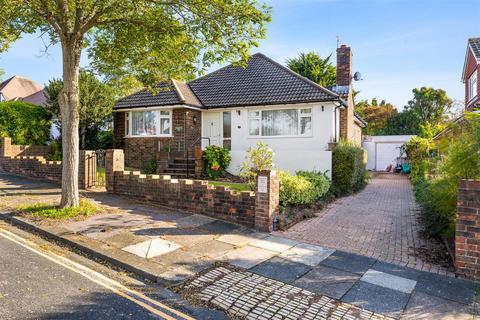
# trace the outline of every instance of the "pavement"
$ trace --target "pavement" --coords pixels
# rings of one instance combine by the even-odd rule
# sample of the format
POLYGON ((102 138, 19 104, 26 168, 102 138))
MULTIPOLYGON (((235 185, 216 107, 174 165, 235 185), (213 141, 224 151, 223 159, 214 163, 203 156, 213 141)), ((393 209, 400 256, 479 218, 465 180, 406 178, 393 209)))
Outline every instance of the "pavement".
MULTIPOLYGON (((380 259, 339 250, 334 246, 322 246, 273 234, 261 233, 241 226, 204 216, 180 212, 103 193, 90 193, 83 194, 106 208, 106 212, 80 221, 71 220, 61 223, 62 232, 51 228, 51 223, 20 217, 41 228, 53 230, 63 236, 71 234, 75 236, 74 240, 94 251, 108 251, 111 258, 148 270, 160 283, 183 283, 181 291, 188 298, 221 309, 232 315, 255 319, 318 319, 331 318, 333 314, 339 319, 369 318, 374 319, 385 317, 420 319, 472 319, 477 313, 477 286, 474 282, 388 263, 380 259), (299 292, 306 297, 301 303, 296 297, 299 292)), ((49 193, 49 201, 54 200, 55 187, 46 188, 44 183, 8 175, 0 174, 1 205, 8 206, 24 201, 32 203, 46 201, 44 193, 49 193)))
POLYGON ((443 244, 434 239, 427 238, 419 221, 420 215, 419 208, 415 201, 411 185, 407 176, 399 174, 383 173, 375 173, 366 188, 355 195, 338 199, 321 212, 314 218, 301 222, 284 232, 276 232, 276 235, 302 241, 313 243, 321 246, 330 247, 378 259, 386 262, 439 274, 453 276, 453 265, 443 244))

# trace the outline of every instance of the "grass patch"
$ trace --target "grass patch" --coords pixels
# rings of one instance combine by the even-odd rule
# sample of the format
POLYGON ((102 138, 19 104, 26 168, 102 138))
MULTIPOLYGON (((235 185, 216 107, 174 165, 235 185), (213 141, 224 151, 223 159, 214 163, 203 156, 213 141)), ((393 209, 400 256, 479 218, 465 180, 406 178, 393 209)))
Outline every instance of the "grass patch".
POLYGON ((235 183, 219 181, 208 181, 209 184, 213 186, 221 186, 228 187, 230 190, 238 192, 245 191, 251 191, 250 187, 248 184, 244 183, 235 183))
POLYGON ((75 217, 87 217, 99 213, 103 211, 100 207, 85 199, 80 199, 80 206, 75 208, 59 208, 59 207, 41 203, 23 207, 19 208, 22 211, 31 215, 31 216, 44 218, 57 219, 67 219, 75 217))

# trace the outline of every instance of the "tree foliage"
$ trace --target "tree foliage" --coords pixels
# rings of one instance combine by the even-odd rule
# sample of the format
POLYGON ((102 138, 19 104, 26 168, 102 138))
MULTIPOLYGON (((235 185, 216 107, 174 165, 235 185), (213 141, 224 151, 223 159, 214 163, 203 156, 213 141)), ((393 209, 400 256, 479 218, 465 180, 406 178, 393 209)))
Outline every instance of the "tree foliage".
POLYGON ((47 37, 47 44, 61 44, 63 71, 63 87, 58 98, 62 123, 62 139, 63 157, 61 206, 79 206, 78 187, 79 140, 78 136, 79 122, 79 80, 80 58, 83 51, 87 52, 91 66, 102 74, 114 78, 132 76, 148 85, 169 77, 184 79, 193 77, 194 73, 204 70, 215 63, 238 60, 245 65, 251 46, 258 46, 258 40, 266 35, 265 24, 271 20, 270 8, 253 0, 215 0, 209 1, 187 0, 140 0, 136 1, 114 0, 85 0, 79 1, 57 0, 0 0, 1 15, 0 24, 0 52, 8 49, 11 43, 17 40, 25 33, 39 33, 47 37))
POLYGON ((446 120, 447 112, 451 109, 453 102, 447 95, 445 91, 441 89, 436 89, 429 87, 423 87, 419 88, 414 88, 412 92, 414 96, 412 100, 409 101, 405 109, 414 113, 418 118, 421 124, 429 123, 434 124, 440 123, 446 120))
POLYGON ((45 144, 50 139, 51 118, 49 113, 42 107, 21 101, 9 101, 7 102, 0 102, 0 136, 8 136, 12 138, 13 143, 24 145, 28 144, 39 145, 45 144))
POLYGON ((322 86, 331 86, 336 84, 336 69, 334 65, 330 62, 331 56, 330 54, 327 58, 323 58, 318 54, 313 51, 306 53, 300 53, 298 57, 287 59, 286 63, 288 67, 292 70, 318 84, 322 86))
MULTIPOLYGON (((109 84, 97 79, 93 73, 81 69, 79 81, 80 94, 79 105, 79 123, 80 149, 88 149, 97 146, 97 133, 103 129, 111 119, 112 109, 115 99, 115 90, 109 84)), ((61 131, 62 125, 58 97, 63 87, 63 81, 60 79, 52 79, 45 88, 47 99, 46 107, 54 116, 54 121, 61 131)))
POLYGON ((384 134, 387 127, 389 120, 397 116, 397 109, 390 103, 388 103, 383 99, 379 105, 377 99, 373 98, 369 104, 368 100, 363 100, 356 104, 355 109, 359 114, 369 125, 364 129, 364 133, 368 135, 379 135, 384 134))

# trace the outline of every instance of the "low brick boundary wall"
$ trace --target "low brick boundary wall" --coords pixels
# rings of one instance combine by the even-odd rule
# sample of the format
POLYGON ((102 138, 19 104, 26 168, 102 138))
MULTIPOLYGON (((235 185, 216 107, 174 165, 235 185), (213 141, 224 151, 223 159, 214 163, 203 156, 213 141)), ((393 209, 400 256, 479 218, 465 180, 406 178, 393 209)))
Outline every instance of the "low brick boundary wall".
POLYGON ((480 280, 480 180, 462 180, 459 185, 458 196, 456 219, 455 248, 455 265, 457 273, 464 276, 478 280, 480 280))
POLYGON ((133 198, 155 202, 170 207, 193 213, 201 214, 236 223, 249 227, 254 227, 263 231, 272 231, 273 221, 278 212, 279 204, 279 198, 278 194, 279 186, 278 179, 274 171, 260 172, 256 192, 244 192, 236 193, 224 187, 209 185, 207 181, 186 179, 173 179, 167 175, 144 175, 139 172, 124 171, 124 157, 123 150, 106 150, 106 180, 108 192, 127 196, 133 198))
MULTIPOLYGON (((62 179, 62 161, 47 161, 44 157, 48 155, 49 146, 26 146, 12 145, 10 137, 2 137, 0 140, 0 171, 2 171, 53 182, 61 183, 62 179), (44 154, 35 156, 19 156, 21 150, 27 150, 31 153, 44 154)), ((79 173, 79 187, 83 189, 91 187, 91 182, 95 174, 92 170, 88 170, 87 165, 86 158, 95 154, 95 151, 80 150, 79 173)))

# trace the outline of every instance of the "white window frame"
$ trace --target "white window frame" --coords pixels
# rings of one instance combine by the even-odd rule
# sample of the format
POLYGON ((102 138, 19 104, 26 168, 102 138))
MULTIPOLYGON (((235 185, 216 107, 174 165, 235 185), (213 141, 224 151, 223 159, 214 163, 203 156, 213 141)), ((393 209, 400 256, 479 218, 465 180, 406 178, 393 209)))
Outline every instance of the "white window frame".
POLYGON ((468 101, 470 101, 476 97, 478 93, 478 75, 476 70, 469 78, 468 81, 468 101), (475 88, 473 88, 473 84, 475 83, 475 88))
POLYGON ((255 109, 249 110, 247 115, 248 129, 248 136, 251 138, 279 138, 312 137, 313 135, 313 107, 303 107, 301 108, 283 108, 261 109, 255 109), (262 111, 272 111, 289 110, 293 110, 297 110, 298 116, 298 135, 282 135, 268 136, 262 135, 262 111), (301 128, 301 118, 311 118, 311 128, 310 133, 304 134, 300 134, 301 128), (252 119, 259 120, 259 135, 254 135, 250 134, 250 120, 252 119), (310 113, 302 113, 302 110, 310 110, 310 113), (258 115, 253 115, 253 114, 258 112, 258 115))
POLYGON ((137 110, 125 111, 125 137, 132 138, 138 138, 159 137, 173 137, 173 124, 172 119, 173 109, 141 109, 137 110), (133 118, 132 113, 135 112, 152 112, 152 111, 157 113, 155 126, 156 126, 156 135, 133 135, 132 126, 132 122, 133 118), (160 131, 161 119, 169 119, 170 125, 170 134, 161 134, 160 131), (163 112, 168 112, 168 115, 160 114, 163 112))

